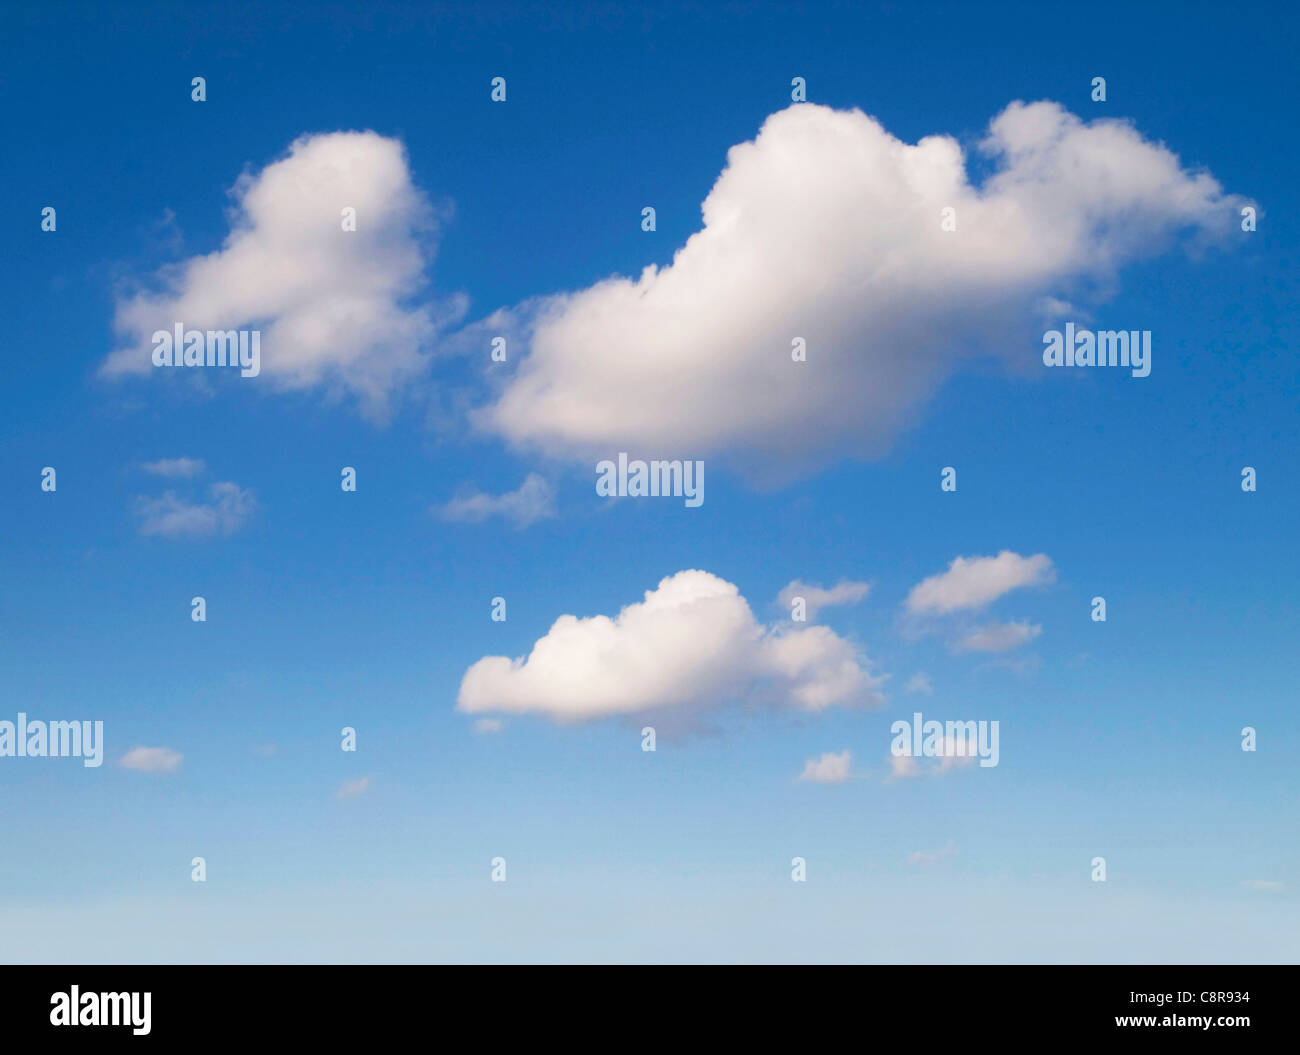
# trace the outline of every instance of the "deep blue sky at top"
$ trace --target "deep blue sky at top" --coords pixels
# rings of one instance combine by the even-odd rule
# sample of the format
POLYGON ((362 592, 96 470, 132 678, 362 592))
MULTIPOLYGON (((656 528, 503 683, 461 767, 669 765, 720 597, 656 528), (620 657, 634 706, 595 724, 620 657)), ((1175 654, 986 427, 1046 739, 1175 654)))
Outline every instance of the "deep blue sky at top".
POLYGON ((1258 872, 1297 884, 1294 783, 1297 476, 1295 14, 1281 4, 885 4, 572 8, 375 6, 7 5, 0 14, 0 183, 6 207, 0 485, 4 492, 0 656, 10 711, 106 718, 110 758, 136 742, 184 749, 186 769, 170 784, 72 767, 0 772, 7 802, 0 904, 163 890, 200 843, 245 892, 361 877, 472 876, 504 845, 552 876, 576 860, 682 873, 705 859, 776 876, 802 839, 825 859, 893 872, 907 853, 957 840, 972 874, 1064 875, 1105 842, 1144 880, 1217 892, 1258 872), (114 293, 167 263, 220 247, 234 179, 275 159, 302 133, 368 128, 406 143, 415 182, 446 211, 429 280, 437 294, 467 293, 470 321, 524 300, 667 262, 700 222, 699 207, 734 146, 789 102, 791 77, 806 77, 810 101, 865 110, 905 141, 944 132, 971 146, 1010 100, 1054 99, 1082 117, 1120 116, 1263 208, 1260 230, 1245 248, 1189 259, 1179 251, 1128 270, 1100 317, 1157 334, 1152 378, 1012 376, 977 364, 948 384, 884 460, 840 463, 773 494, 717 472, 698 513, 646 502, 599 507, 589 472, 559 467, 560 517, 527 530, 442 524, 427 512, 463 485, 505 492, 541 462, 455 428, 456 393, 477 391, 479 362, 447 356, 384 426, 316 397, 222 389, 213 398, 162 399, 146 378, 104 383, 94 372, 113 344, 114 293), (452 706, 461 673, 483 654, 522 655, 560 613, 612 614, 669 574, 694 566, 735 582, 763 619, 788 580, 872 579, 868 603, 824 617, 894 675, 893 704, 883 715, 748 716, 729 734, 686 743, 653 777, 632 772, 621 722, 565 730, 522 719, 497 738, 475 738, 452 706), (895 620, 905 590, 957 557, 1009 549, 1052 556, 1059 585, 1000 614, 1042 620, 1041 666, 1026 674, 954 662, 939 642, 902 641, 895 620), (790 783, 807 757, 846 747, 878 767, 890 721, 913 710, 899 685, 918 668, 931 672, 937 693, 919 704, 954 717, 998 717, 1027 750, 984 784, 888 790, 862 782, 829 805, 790 783), (258 493, 259 516, 234 538, 190 545, 139 538, 132 497, 160 490, 138 463, 184 454, 258 493), (1243 777, 1233 737, 1242 724, 1268 726, 1275 749, 1243 777), (338 781, 367 773, 376 788, 347 814, 329 797, 338 781), (1100 644, 1086 616, 1094 592, 1118 599, 1100 644), (362 729, 367 757, 339 758, 339 725, 362 729), (187 611, 191 594, 207 594, 213 615, 197 641, 187 611), (361 502, 338 494, 338 466, 358 466, 361 502), (37 489, 42 465, 59 466, 57 505, 37 489), (1262 487, 1244 506, 1237 473, 1257 465, 1262 487), (958 496, 938 494, 939 466, 962 471, 958 496), (509 597, 508 624, 487 621, 488 599, 509 597), (508 79, 508 104, 489 103, 489 81, 508 79), (1090 102, 1091 77, 1107 77, 1108 103, 1090 102), (44 205, 58 207, 58 233, 39 230, 44 205), (1228 877, 1187 863, 1240 861, 1228 877), (250 754, 262 742, 281 746, 270 766, 250 754), (640 231, 642 206, 657 208, 658 231, 640 231), (189 101, 194 75, 207 78, 207 102, 189 101), (50 842, 51 824, 83 841, 50 842))

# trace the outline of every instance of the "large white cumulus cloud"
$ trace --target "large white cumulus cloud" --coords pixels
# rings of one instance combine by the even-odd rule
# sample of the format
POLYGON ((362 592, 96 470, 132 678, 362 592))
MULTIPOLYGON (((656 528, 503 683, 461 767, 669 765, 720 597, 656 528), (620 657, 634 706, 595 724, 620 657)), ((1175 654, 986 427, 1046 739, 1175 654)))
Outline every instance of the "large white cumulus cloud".
POLYGON ((109 376, 150 371, 151 333, 182 323, 189 329, 261 329, 262 377, 283 389, 327 388, 357 396, 367 412, 382 414, 394 389, 426 368, 426 353, 439 321, 431 304, 410 304, 411 297, 422 292, 427 256, 425 238, 433 232, 434 212, 412 180, 403 144, 372 132, 339 132, 299 137, 284 157, 255 174, 245 174, 233 188, 232 230, 220 249, 167 268, 158 276, 158 288, 118 301, 115 323, 120 345, 104 362, 101 373, 109 376), (356 231, 343 230, 343 209, 355 209, 356 231))
POLYGON ((851 643, 824 627, 777 629, 761 627, 736 586, 703 570, 685 570, 664 579, 639 602, 624 607, 615 618, 560 616, 525 658, 484 657, 468 669, 459 690, 458 707, 463 712, 538 713, 562 722, 664 710, 704 710, 751 698, 768 698, 810 712, 841 704, 879 705, 881 678, 874 676, 851 643))
POLYGON ((1226 196, 1212 176, 1187 170, 1173 153, 1119 121, 1081 121, 1054 103, 1012 104, 994 120, 980 149, 995 168, 977 187, 970 182, 961 146, 947 135, 904 144, 868 115, 801 103, 768 117, 756 139, 731 148, 726 166, 703 204, 703 224, 667 265, 545 300, 532 320, 531 346, 517 373, 477 419, 482 427, 552 454, 587 458, 626 448, 644 456, 720 456, 751 472, 780 478, 836 455, 878 455, 963 355, 981 351, 1028 363, 1041 353, 1042 318, 1036 306, 1112 285, 1119 266, 1183 240, 1221 240, 1235 230, 1239 200, 1226 196), (807 363, 791 362, 792 339, 807 341, 807 363), (957 230, 941 230, 941 210, 956 209, 957 230))

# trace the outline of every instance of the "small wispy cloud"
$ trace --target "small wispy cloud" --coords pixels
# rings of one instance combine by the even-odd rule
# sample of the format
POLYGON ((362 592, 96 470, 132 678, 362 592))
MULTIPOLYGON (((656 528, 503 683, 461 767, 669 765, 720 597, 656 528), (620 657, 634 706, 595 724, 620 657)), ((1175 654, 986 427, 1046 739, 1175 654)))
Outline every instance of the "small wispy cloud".
POLYGON ((956 857, 959 852, 951 840, 942 849, 933 852, 919 851, 913 853, 907 858, 907 863, 912 866, 921 866, 937 864, 956 857))
POLYGON ((192 478, 201 474, 207 469, 203 460, 184 457, 168 458, 142 464, 144 471, 154 475, 170 478, 192 478))
POLYGON ((973 745, 952 736, 944 736, 942 754, 934 756, 890 755, 887 760, 891 769, 884 780, 887 784, 927 775, 940 776, 974 764, 977 757, 973 745))
POLYGON ((345 781, 341 784, 336 793, 336 799, 346 799, 356 797, 365 793, 370 785, 370 777, 366 776, 355 780, 345 781))
POLYGON ((120 764, 125 768, 136 772, 155 773, 173 773, 180 767, 183 757, 182 753, 166 747, 152 747, 138 746, 125 753, 120 764))
POLYGON ((434 509, 444 520, 477 523, 495 516, 501 516, 521 529, 541 520, 556 517, 555 489, 552 483, 540 474, 530 473, 518 489, 499 495, 475 492, 457 497, 434 509))
POLYGON ((906 601, 907 610, 914 614, 946 614, 961 610, 982 608, 1010 591, 1029 586, 1048 584, 1055 580, 1055 570, 1050 559, 1042 553, 1026 557, 1005 549, 995 557, 956 557, 945 571, 925 579, 911 590, 906 601))
POLYGON ((980 651, 1001 653, 1012 650, 1038 637, 1042 631, 1042 626, 1025 622, 1010 622, 1008 623, 991 623, 966 634, 957 641, 956 648, 961 651, 980 651))
POLYGON ((838 784, 847 781, 851 775, 851 751, 845 750, 839 753, 825 753, 815 760, 808 760, 798 780, 826 784, 838 784))
POLYGON ((1273 880, 1250 879, 1241 881, 1244 888, 1259 892, 1281 892, 1284 888, 1284 882, 1273 880))
POLYGON ((796 597, 803 597, 805 601, 807 619, 813 619, 822 608, 840 605, 855 604, 865 598, 870 589, 870 584, 866 582, 843 580, 831 588, 824 588, 795 579, 783 588, 778 597, 779 602, 786 608, 790 607, 796 597))
POLYGON ((911 693, 932 694, 933 690, 931 682, 927 674, 923 672, 918 672, 911 677, 906 683, 904 687, 906 692, 911 693))
POLYGON ((156 498, 138 497, 135 510, 141 519, 140 532, 146 536, 195 539, 232 534, 240 528, 254 512, 256 505, 253 493, 232 482, 221 482, 210 485, 207 502, 187 500, 171 490, 156 498))
POLYGON ((473 727, 475 731, 481 734, 494 734, 500 732, 503 727, 503 723, 499 719, 484 718, 476 721, 473 727))

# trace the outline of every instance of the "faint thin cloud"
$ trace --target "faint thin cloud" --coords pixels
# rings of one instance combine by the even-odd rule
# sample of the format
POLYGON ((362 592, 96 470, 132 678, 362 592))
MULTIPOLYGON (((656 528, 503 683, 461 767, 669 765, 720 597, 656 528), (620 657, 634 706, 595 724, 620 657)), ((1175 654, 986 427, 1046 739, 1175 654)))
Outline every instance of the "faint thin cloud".
POLYGON ((202 474, 207 469, 203 460, 184 457, 167 458, 143 464, 142 467, 145 472, 155 475, 170 478, 191 478, 202 474))
POLYGON ((166 747, 151 747, 137 746, 126 753, 119 763, 125 768, 136 772, 155 773, 173 773, 180 767, 183 757, 182 753, 166 747))
POLYGON ((944 847, 937 851, 930 852, 918 851, 911 854, 907 859, 907 863, 912 866, 921 866, 937 864, 956 857, 959 852, 951 840, 944 847))
POLYGON ((347 799, 356 797, 365 793, 370 785, 370 777, 366 776, 355 780, 345 781, 341 784, 336 793, 337 799, 347 799))
POLYGON ((140 532, 146 536, 198 539, 218 535, 229 535, 241 528, 257 507, 253 493, 232 482, 213 483, 208 490, 208 502, 186 500, 170 490, 157 498, 138 497, 136 501, 136 510, 141 519, 140 532))
POLYGON ((870 584, 866 582, 843 580, 833 587, 824 588, 795 579, 783 588, 778 597, 779 604, 789 609, 796 597, 804 598, 806 609, 806 617, 811 621, 821 609, 832 606, 856 604, 866 597, 870 589, 870 584))
POLYGON ((1010 651, 1038 637, 1042 631, 1042 626, 1025 622, 1010 622, 1008 623, 990 623, 966 634, 958 640, 955 646, 958 651, 980 651, 997 653, 1010 651))
POLYGON ((444 520, 477 523, 495 516, 501 516, 521 529, 541 520, 556 517, 555 489, 552 483, 537 473, 530 473, 518 489, 499 495, 475 492, 454 498, 434 509, 444 520))

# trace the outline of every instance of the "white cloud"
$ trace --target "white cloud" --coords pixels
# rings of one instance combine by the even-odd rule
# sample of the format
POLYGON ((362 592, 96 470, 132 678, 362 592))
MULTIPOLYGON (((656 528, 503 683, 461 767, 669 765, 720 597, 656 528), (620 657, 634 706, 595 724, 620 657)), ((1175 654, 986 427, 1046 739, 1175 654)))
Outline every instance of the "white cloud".
POLYGON ((1183 168, 1177 156, 1118 120, 1083 121, 1051 102, 1015 103, 996 116, 980 149, 994 170, 978 187, 970 184, 962 149, 954 137, 935 135, 907 145, 863 113, 801 103, 769 116, 755 140, 736 145, 702 207, 703 224, 665 267, 647 266, 636 279, 618 276, 523 307, 532 338, 515 375, 475 420, 490 431, 556 455, 587 459, 626 449, 644 457, 717 457, 750 473, 780 479, 838 456, 879 456, 965 355, 988 354, 1041 372, 1043 310, 1097 290, 1112 291, 1119 267, 1180 242, 1201 243, 1237 237, 1237 206, 1209 174, 1183 168), (956 209, 957 231, 941 231, 941 209, 956 209), (806 340, 807 363, 791 362, 793 339, 806 340))
POLYGON ((142 467, 148 473, 169 478, 190 478, 202 474, 205 470, 205 464, 203 460, 184 457, 164 459, 149 463, 145 463, 142 467))
POLYGON ((827 784, 836 784, 845 782, 850 778, 851 754, 848 749, 840 753, 825 753, 815 760, 808 760, 799 780, 827 784))
POLYGON ((884 780, 886 784, 923 776, 943 776, 955 770, 973 765, 978 757, 976 745, 955 736, 944 734, 942 754, 934 756, 890 755, 886 758, 891 769, 884 780))
POLYGON ((358 779, 342 782, 335 795, 339 799, 346 799, 356 797, 366 792, 370 785, 370 777, 366 776, 358 779))
POLYGON ((957 610, 981 608, 1014 589, 1027 586, 1047 584, 1054 581, 1055 573, 1051 560, 1044 554, 1023 557, 1013 552, 1004 550, 995 557, 956 557, 945 572, 925 579, 911 590, 906 602, 909 611, 916 614, 925 613, 946 614, 957 610))
POLYGON ((453 499, 437 509, 440 516, 449 521, 479 522, 499 514, 519 528, 524 528, 535 522, 556 516, 555 488, 547 479, 536 473, 530 473, 517 490, 495 496, 479 492, 453 499))
POLYGON ((261 329, 261 375, 279 388, 300 390, 320 386, 358 396, 366 413, 383 415, 391 389, 425 368, 423 353, 438 327, 431 306, 407 306, 408 297, 421 291, 428 256, 422 238, 433 229, 433 211, 412 181, 403 145, 373 132, 339 132, 299 137, 286 155, 254 175, 246 172, 233 187, 232 229, 219 250, 163 269, 156 278, 160 289, 119 300, 114 324, 121 344, 101 365, 104 375, 159 372, 151 363, 151 334, 182 322, 189 329, 261 329), (343 231, 340 215, 346 206, 356 210, 356 231, 343 231))
POLYGON ((133 771, 151 773, 173 773, 179 768, 183 759, 182 753, 165 747, 150 747, 138 746, 127 752, 120 761, 122 766, 133 771))
POLYGON ((870 588, 870 583, 843 580, 835 586, 828 589, 808 584, 796 579, 783 588, 778 597, 779 603, 788 609, 796 597, 804 597, 806 604, 806 615, 809 620, 813 619, 822 608, 840 605, 855 604, 865 598, 870 588))
POLYGON ((464 712, 540 713, 562 722, 660 710, 697 711, 748 698, 769 698, 811 712, 839 704, 879 705, 881 678, 870 675, 867 662, 848 641, 823 626, 791 630, 787 624, 774 628, 761 627, 736 586, 702 570, 686 570, 665 578, 638 603, 625 606, 616 617, 562 615, 524 658, 484 657, 468 669, 459 688, 458 709, 464 712))
POLYGON ((931 852, 918 851, 911 854, 908 859, 908 864, 915 866, 936 864, 953 858, 958 855, 958 850, 950 840, 944 847, 937 851, 931 852))
POLYGON ((976 745, 956 737, 945 735, 944 740, 944 750, 942 755, 935 759, 925 761, 934 761, 938 774, 943 774, 959 768, 973 766, 976 761, 976 745))
POLYGON ((931 682, 927 674, 923 672, 918 672, 909 679, 904 687, 906 692, 913 693, 932 694, 933 691, 931 682))
POLYGON ((1009 623, 990 623, 967 634, 958 640, 956 647, 961 650, 974 651, 1001 652, 1012 650, 1038 637, 1041 633, 1041 626, 1024 622, 1011 622, 1009 623))
POLYGON ((892 782, 911 778, 921 775, 921 770, 918 762, 915 757, 907 755, 891 755, 887 758, 891 769, 885 782, 892 782))
POLYGON ((503 727, 503 723, 497 719, 484 718, 477 720, 474 724, 474 728, 477 733, 488 735, 500 732, 503 727))
POLYGON ((176 538, 201 538, 216 535, 230 535, 241 527, 257 507, 253 493, 231 482, 221 482, 210 485, 208 503, 188 501, 169 491, 156 498, 137 497, 137 513, 142 519, 140 530, 143 535, 176 538))

